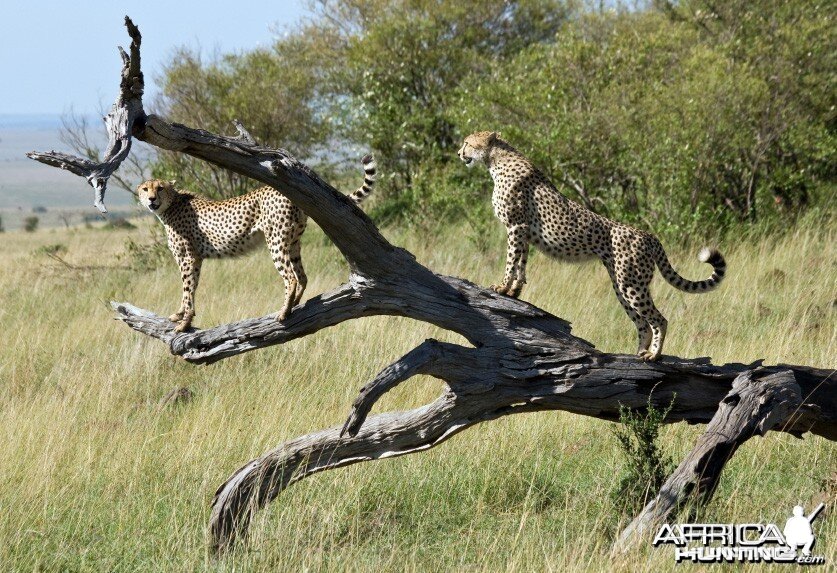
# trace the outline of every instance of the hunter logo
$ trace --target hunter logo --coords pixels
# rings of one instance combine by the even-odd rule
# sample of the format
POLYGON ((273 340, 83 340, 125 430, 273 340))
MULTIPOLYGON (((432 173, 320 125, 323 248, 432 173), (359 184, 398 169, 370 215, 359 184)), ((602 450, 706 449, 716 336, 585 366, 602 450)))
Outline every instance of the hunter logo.
POLYGON ((795 506, 782 531, 774 524, 751 523, 747 524, 710 524, 688 523, 661 526, 654 539, 653 545, 670 544, 675 545, 675 562, 691 561, 697 563, 732 563, 736 562, 771 563, 824 564, 824 556, 810 554, 816 540, 812 523, 825 507, 822 503, 806 516, 802 506, 795 506))

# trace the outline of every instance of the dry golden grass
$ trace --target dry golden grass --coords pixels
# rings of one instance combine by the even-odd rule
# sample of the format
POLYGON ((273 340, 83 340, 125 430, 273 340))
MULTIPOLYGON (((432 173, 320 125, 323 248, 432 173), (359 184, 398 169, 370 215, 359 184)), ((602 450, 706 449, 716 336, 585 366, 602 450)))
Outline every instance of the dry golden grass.
MULTIPOLYGON (((431 326, 397 318, 371 318, 350 322, 281 347, 262 350, 206 367, 191 366, 170 356, 162 345, 113 322, 108 300, 127 301, 168 315, 177 306, 180 286, 173 262, 148 273, 117 268, 125 239, 142 231, 79 230, 0 234, 0 318, 6 342, 0 347, 0 541, 0 570, 99 571, 461 570, 474 571, 657 571, 674 569, 671 549, 645 546, 615 561, 607 553, 621 516, 614 514, 609 496, 622 466, 609 423, 564 413, 540 413, 503 419, 469 430, 430 452, 326 472, 292 487, 255 520, 250 544, 217 562, 208 556, 204 530, 214 489, 242 463, 289 438, 342 422, 359 387, 385 365, 428 337, 455 339, 431 326), (189 386, 197 396, 188 404, 160 410, 156 402, 178 384, 189 386), (66 261, 87 269, 69 270, 35 251, 56 242, 67 246, 66 261)), ((719 291, 703 296, 683 294, 656 280, 656 300, 671 324, 665 352, 685 356, 711 355, 716 362, 755 360, 835 367, 836 261, 833 233, 802 230, 775 240, 721 246, 729 262, 729 277, 719 291)), ((837 469, 837 445, 815 437, 802 441, 772 433, 745 445, 731 462, 705 518, 722 522, 783 521, 794 504, 809 505, 823 490, 823 480, 837 469)), ((562 265, 535 254, 524 298, 574 323, 574 332, 606 351, 633 351, 634 328, 621 310, 600 264, 562 265)), ((241 260, 207 262, 197 298, 198 328, 277 311, 283 290, 265 251, 241 260)), ((391 240, 411 250, 430 268, 488 284, 501 272, 502 237, 489 257, 473 250, 460 227, 424 243, 417 233, 389 231, 391 240)), ((310 229, 303 254, 310 279, 307 297, 336 286, 346 277, 345 264, 317 229, 310 229)), ((434 399, 440 383, 427 378, 410 381, 384 398, 375 411, 413 407, 434 399)), ((817 523, 818 553, 837 563, 837 521, 832 507, 817 523)), ((663 444, 678 460, 702 429, 678 424, 663 429, 663 444)), ((691 249, 670 254, 675 266, 689 278, 709 274, 691 249)))

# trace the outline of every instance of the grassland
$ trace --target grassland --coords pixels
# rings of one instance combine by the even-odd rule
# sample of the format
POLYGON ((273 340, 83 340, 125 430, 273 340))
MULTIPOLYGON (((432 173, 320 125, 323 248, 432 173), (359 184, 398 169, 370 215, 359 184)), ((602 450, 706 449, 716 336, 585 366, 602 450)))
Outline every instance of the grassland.
MULTIPOLYGON (((662 571, 675 569, 671 549, 645 545, 627 556, 611 560, 607 550, 620 521, 609 498, 622 464, 608 423, 565 413, 524 414, 477 427, 428 452, 319 474, 289 489, 255 520, 250 544, 217 562, 206 551, 205 526, 214 489, 240 464, 287 439, 342 422, 359 387, 385 365, 428 336, 452 339, 434 327, 397 318, 371 318, 351 322, 286 345, 244 355, 209 367, 194 367, 170 356, 163 346, 113 321, 107 302, 122 299, 164 314, 176 308, 180 287, 173 261, 151 271, 129 270, 119 258, 126 239, 146 232, 81 229, 0 234, 0 318, 4 339, 0 352, 0 571, 259 571, 336 570, 377 571, 662 571), (158 400, 178 384, 190 387, 196 398, 184 405, 160 409, 158 400), (39 253, 40 246, 65 244, 68 268, 39 253)), ((656 281, 656 299, 671 323, 666 352, 686 356, 711 355, 715 362, 765 360, 837 367, 837 254, 832 233, 822 227, 754 243, 746 239, 722 244, 731 271, 721 290, 705 296, 686 295, 656 281)), ((837 564, 836 488, 827 480, 837 472, 837 445, 818 438, 773 434, 746 444, 730 463, 704 518, 714 522, 784 522, 793 506, 827 496, 831 510, 817 521, 818 553, 837 564)), ((625 352, 634 349, 634 329, 618 305, 600 264, 560 265, 535 254, 525 298, 574 323, 574 331, 606 351, 625 352)), ((283 291, 265 251, 244 259, 206 263, 197 302, 199 328, 275 311, 283 291)), ((478 253, 459 227, 428 240, 426 234, 390 231, 389 236, 432 268, 487 284, 501 271, 502 238, 490 255, 478 253)), ((318 229, 310 229, 303 254, 310 278, 307 297, 337 286, 347 274, 344 262, 318 229)), ((414 407, 432 400, 441 389, 438 381, 418 378, 383 398, 376 411, 414 407)), ((676 460, 687 451, 702 428, 677 424, 663 428, 663 444, 676 460)), ((675 265, 690 278, 706 274, 693 246, 670 253, 675 265)), ((685 564, 676 570, 701 570, 685 564)))

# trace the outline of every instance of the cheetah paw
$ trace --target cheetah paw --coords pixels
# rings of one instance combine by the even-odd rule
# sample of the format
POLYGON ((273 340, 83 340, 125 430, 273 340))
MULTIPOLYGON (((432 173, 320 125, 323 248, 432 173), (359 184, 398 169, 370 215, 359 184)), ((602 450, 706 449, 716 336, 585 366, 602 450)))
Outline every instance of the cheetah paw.
POLYGON ((179 322, 183 319, 184 313, 183 311, 176 313, 168 317, 168 320, 172 322, 179 322))
POLYGON ((500 285, 491 285, 489 288, 499 294, 503 294, 504 295, 508 293, 508 288, 504 286, 500 285))
POLYGON ((649 362, 657 361, 660 355, 652 352, 648 350, 645 350, 638 353, 638 357, 644 361, 649 362))
POLYGON ((191 321, 181 320, 175 328, 175 332, 181 333, 184 332, 189 329, 191 325, 191 321))

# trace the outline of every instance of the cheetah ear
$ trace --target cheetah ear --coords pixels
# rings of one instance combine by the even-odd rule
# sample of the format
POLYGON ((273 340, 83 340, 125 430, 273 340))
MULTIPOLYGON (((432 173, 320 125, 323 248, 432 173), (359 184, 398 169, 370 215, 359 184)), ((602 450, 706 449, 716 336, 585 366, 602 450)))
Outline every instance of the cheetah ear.
POLYGON ((176 180, 171 180, 170 179, 169 184, 173 189, 176 188, 176 180))
POLYGON ((488 143, 491 144, 495 142, 500 136, 500 132, 491 132, 488 137, 488 143))

